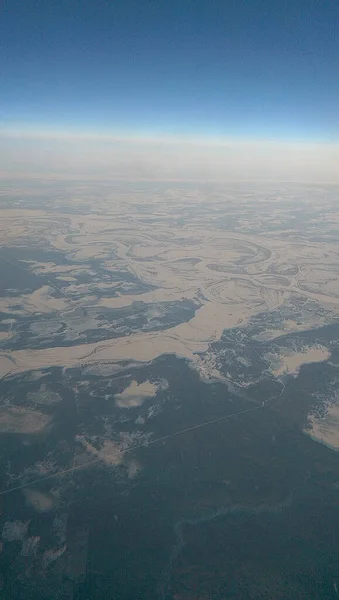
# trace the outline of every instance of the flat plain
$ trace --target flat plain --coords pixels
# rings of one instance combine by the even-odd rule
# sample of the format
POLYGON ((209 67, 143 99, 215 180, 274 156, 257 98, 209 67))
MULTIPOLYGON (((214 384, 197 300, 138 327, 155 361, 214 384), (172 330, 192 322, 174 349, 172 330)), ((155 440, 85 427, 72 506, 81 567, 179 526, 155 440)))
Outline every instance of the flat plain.
POLYGON ((339 532, 328 533, 338 513, 339 465, 338 393, 339 337, 339 234, 338 185, 260 184, 111 183, 4 182, 0 210, 0 342, 1 401, 0 412, 2 540, 0 598, 53 599, 98 598, 164 600, 336 598, 339 593, 339 569, 330 557, 339 550, 339 532), (299 571, 293 558, 298 545, 300 560, 299 571))

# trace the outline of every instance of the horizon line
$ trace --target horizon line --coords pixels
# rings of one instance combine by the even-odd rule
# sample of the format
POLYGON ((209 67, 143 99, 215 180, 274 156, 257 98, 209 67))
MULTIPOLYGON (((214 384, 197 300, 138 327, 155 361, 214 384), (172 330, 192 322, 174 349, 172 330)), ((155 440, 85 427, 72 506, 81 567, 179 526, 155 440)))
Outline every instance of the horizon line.
POLYGON ((195 134, 171 134, 157 133, 149 135, 144 134, 116 133, 111 132, 107 133, 90 131, 41 129, 15 128, 0 128, 0 137, 12 139, 29 139, 38 141, 43 140, 57 140, 69 142, 76 141, 97 141, 126 144, 140 143, 149 144, 162 144, 167 145, 180 144, 185 145, 218 146, 222 147, 244 145, 252 146, 264 145, 264 146, 277 144, 283 146, 297 145, 302 146, 325 146, 339 146, 339 140, 311 139, 301 139, 270 137, 246 137, 242 135, 236 136, 218 136, 204 135, 199 133, 195 134))

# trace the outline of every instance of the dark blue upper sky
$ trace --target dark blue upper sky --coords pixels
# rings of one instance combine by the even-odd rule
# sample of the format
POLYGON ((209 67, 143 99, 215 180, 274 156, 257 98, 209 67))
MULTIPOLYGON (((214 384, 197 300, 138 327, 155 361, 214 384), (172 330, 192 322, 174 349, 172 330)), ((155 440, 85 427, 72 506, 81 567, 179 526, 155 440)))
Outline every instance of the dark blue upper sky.
POLYGON ((189 0, 7 0, 0 21, 2 51, 1 121, 9 127, 136 134, 172 133, 230 137, 322 140, 337 139, 339 129, 339 2, 335 0, 189 0))

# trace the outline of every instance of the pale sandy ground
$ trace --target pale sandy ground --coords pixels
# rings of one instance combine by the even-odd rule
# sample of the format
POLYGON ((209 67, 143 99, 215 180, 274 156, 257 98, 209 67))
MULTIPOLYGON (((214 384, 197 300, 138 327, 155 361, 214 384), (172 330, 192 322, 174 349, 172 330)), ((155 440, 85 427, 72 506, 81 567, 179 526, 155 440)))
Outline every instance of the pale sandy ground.
POLYGON ((42 513, 50 512, 54 507, 56 503, 56 498, 51 494, 44 493, 32 488, 23 488, 23 494, 26 500, 26 503, 34 508, 35 512, 42 513))
POLYGON ((322 412, 325 408, 325 413, 321 415, 313 413, 309 415, 308 422, 308 427, 303 431, 313 439, 324 444, 334 450, 339 450, 339 396, 338 392, 334 392, 331 397, 327 397, 321 398, 322 402, 322 412))
POLYGON ((0 331, 0 342, 3 341, 4 341, 10 338, 11 336, 9 332, 0 331))
POLYGON ((123 463, 123 454, 121 451, 120 445, 115 442, 111 440, 105 440, 101 449, 99 450, 86 440, 84 436, 77 435, 75 439, 91 456, 92 461, 94 456, 101 460, 108 465, 113 466, 117 466, 123 463))
POLYGON ((61 281, 68 282, 76 282, 76 278, 75 277, 65 276, 58 276, 57 279, 61 281))
POLYGON ((303 331, 308 328, 311 329, 316 327, 318 323, 316 317, 311 318, 308 314, 308 318, 299 323, 290 319, 284 320, 284 327, 281 329, 268 329, 253 337, 256 340, 261 342, 270 341, 289 334, 290 333, 294 333, 299 331, 303 331))
POLYGON ((134 407, 141 406, 146 399, 150 397, 155 397, 157 390, 157 386, 153 384, 147 380, 138 385, 137 381, 133 380, 127 388, 121 393, 115 395, 115 404, 121 408, 130 408, 134 407))
POLYGON ((91 444, 84 436, 77 435, 76 440, 84 449, 89 456, 90 457, 84 460, 81 456, 81 464, 93 460, 97 460, 102 462, 108 466, 114 467, 123 466, 126 468, 128 477, 131 479, 137 476, 141 469, 141 466, 138 461, 129 455, 125 455, 124 451, 129 447, 133 440, 128 438, 128 434, 120 443, 112 440, 104 440, 100 449, 98 449, 91 444))
POLYGON ((327 412, 325 416, 320 418, 313 415, 309 417, 309 426, 304 432, 315 440, 325 444, 326 445, 335 450, 339 450, 339 404, 335 404, 327 409, 327 412))
POLYGON ((42 432, 50 422, 50 417, 38 411, 29 410, 22 407, 0 407, 0 433, 27 434, 36 434, 42 432))
MULTIPOLYGON (((126 294, 112 298, 95 296, 95 286, 75 283, 65 289, 63 298, 55 298, 53 288, 47 283, 31 294, 24 294, 19 298, 5 297, 0 300, 0 309, 5 313, 15 313, 19 316, 30 314, 65 314, 76 306, 120 309, 138 301, 153 305, 159 302, 194 300, 200 306, 191 320, 169 329, 152 333, 137 333, 123 338, 68 347, 8 352, 0 354, 0 371, 2 375, 54 366, 67 367, 128 360, 138 362, 148 362, 168 352, 190 360, 206 377, 209 367, 203 356, 212 342, 219 340, 225 329, 246 324, 251 317, 265 311, 279 309, 296 296, 325 309, 335 317, 339 314, 338 245, 325 241, 320 243, 291 238, 287 235, 262 235, 258 224, 258 235, 232 234, 216 230, 212 213, 218 202, 209 204, 209 213, 184 228, 176 229, 171 223, 171 218, 182 213, 190 202, 197 214, 206 208, 206 199, 197 191, 181 203, 174 195, 166 205, 160 198, 153 198, 146 214, 135 211, 136 198, 108 199, 105 205, 106 214, 56 214, 33 210, 0 210, 0 232, 9 243, 21 244, 24 238, 50 244, 80 262, 73 267, 41 262, 21 263, 28 269, 47 277, 49 273, 58 273, 67 279, 89 270, 87 261, 91 257, 100 257, 108 272, 127 270, 155 289, 144 294, 126 294), (159 219, 156 226, 146 220, 155 214, 159 219)), ((276 377, 285 372, 296 374, 302 363, 327 359, 325 350, 309 349, 307 356, 288 356, 275 370, 276 377)), ((286 329, 266 331, 260 340, 273 338, 285 333, 309 328, 310 323, 301 324, 286 320, 286 329)), ((313 327, 324 323, 322 313, 315 309, 313 327)), ((98 284, 100 290, 117 285, 106 281, 98 284)), ((279 223, 279 205, 274 220, 279 223)))
POLYGON ((67 303, 67 299, 63 298, 54 298, 52 295, 54 290, 49 286, 45 285, 30 294, 23 294, 20 298, 14 297, 5 297, 0 300, 0 310, 5 313, 24 315, 28 313, 41 313, 58 312, 66 309, 68 305, 67 303), (15 308, 19 303, 22 308, 18 309, 15 308))
POLYGON ((327 360, 330 356, 330 352, 323 346, 318 345, 313 347, 308 347, 299 352, 294 352, 290 349, 286 348, 286 353, 274 354, 269 354, 265 356, 266 360, 271 363, 271 371, 276 377, 280 377, 282 375, 293 375, 295 378, 298 374, 302 365, 307 364, 323 362, 327 360))

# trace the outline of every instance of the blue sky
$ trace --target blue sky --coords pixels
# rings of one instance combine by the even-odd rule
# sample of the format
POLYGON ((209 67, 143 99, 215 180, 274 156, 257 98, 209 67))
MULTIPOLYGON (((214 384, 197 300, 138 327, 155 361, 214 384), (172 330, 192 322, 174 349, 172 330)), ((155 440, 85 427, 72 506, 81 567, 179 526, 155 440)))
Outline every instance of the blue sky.
POLYGON ((241 139, 263 139, 331 142, 339 140, 339 3, 335 0, 248 0, 134 0, 6 0, 0 22, 0 37, 2 41, 1 124, 2 128, 19 130, 88 132, 135 136, 167 135, 241 139))

